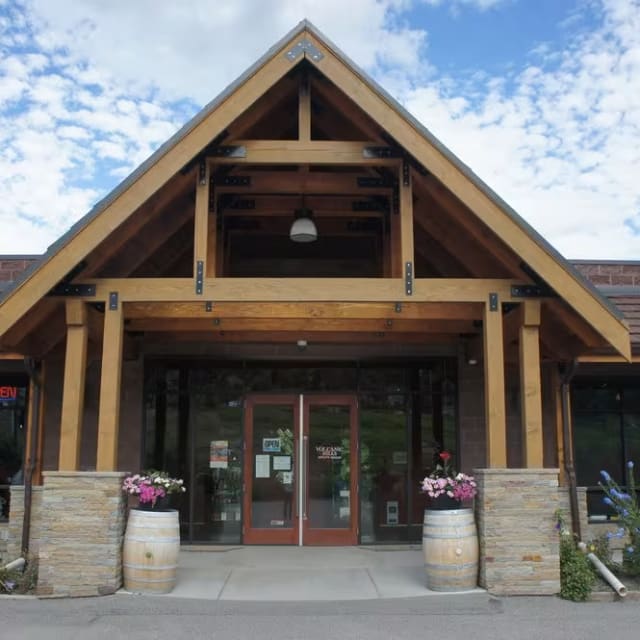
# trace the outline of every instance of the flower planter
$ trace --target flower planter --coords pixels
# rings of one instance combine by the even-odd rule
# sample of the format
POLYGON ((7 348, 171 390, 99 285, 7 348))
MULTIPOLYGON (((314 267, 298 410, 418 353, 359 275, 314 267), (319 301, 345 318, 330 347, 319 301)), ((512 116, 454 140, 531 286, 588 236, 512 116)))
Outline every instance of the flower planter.
POLYGON ((426 509, 424 513, 423 536, 423 548, 427 588, 434 591, 461 591, 473 589, 477 586, 479 549, 473 510, 461 509, 438 510, 426 509))
POLYGON ((154 511, 134 508, 130 510, 123 546, 123 564, 124 586, 126 590, 134 592, 153 594, 170 592, 176 584, 177 564, 180 541, 178 511, 171 509, 154 511))

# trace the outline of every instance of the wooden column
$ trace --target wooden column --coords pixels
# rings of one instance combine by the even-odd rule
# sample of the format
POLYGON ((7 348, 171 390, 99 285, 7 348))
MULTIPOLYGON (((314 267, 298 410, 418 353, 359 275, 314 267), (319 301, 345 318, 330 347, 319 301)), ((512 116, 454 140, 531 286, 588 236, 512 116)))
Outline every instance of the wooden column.
POLYGON ((209 202, 208 220, 207 225, 208 232, 207 255, 206 268, 204 272, 207 278, 217 277, 221 273, 218 264, 218 257, 217 208, 214 187, 210 184, 210 192, 208 196, 209 202))
POLYGON ((301 77, 299 85, 299 99, 298 120, 299 140, 304 141, 311 141, 311 105, 310 90, 308 78, 306 74, 301 77))
POLYGON ((401 260, 400 273, 404 276, 407 263, 411 263, 411 267, 414 279, 415 277, 414 250, 413 217, 413 195, 411 171, 409 164, 405 160, 400 167, 399 178, 399 198, 400 220, 400 246, 401 260))
POLYGON ((76 299, 68 299, 66 303, 67 336, 60 432, 59 471, 78 471, 81 431, 83 419, 85 383, 87 341, 88 334, 87 317, 87 310, 84 302, 76 299))
POLYGON ((117 455, 120 414, 121 381, 123 345, 123 316, 122 303, 116 303, 117 309, 111 309, 107 303, 105 311, 99 410, 97 456, 96 471, 117 471, 117 455))
POLYGON ((520 375, 523 463, 526 468, 543 468, 543 437, 542 414, 541 376, 539 330, 540 320, 540 302, 536 300, 527 300, 521 304, 521 323, 519 335, 520 357, 520 375))
POLYGON ((483 322, 484 348, 485 413, 486 431, 486 446, 487 464, 489 468, 507 468, 506 430, 505 387, 502 312, 501 305, 496 294, 495 301, 485 303, 483 322))
POLYGON ((202 274, 204 278, 208 272, 207 262, 208 254, 208 246, 209 224, 208 218, 209 210, 210 169, 207 160, 202 160, 198 168, 196 183, 195 220, 194 221, 194 277, 197 277, 198 269, 198 263, 201 262, 203 266, 202 274))

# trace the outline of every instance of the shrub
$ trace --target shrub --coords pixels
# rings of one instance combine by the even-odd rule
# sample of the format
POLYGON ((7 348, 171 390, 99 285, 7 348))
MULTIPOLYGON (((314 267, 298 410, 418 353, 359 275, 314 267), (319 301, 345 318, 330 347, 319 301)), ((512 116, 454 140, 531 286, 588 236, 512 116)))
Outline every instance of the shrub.
POLYGON ((25 594, 33 592, 37 585, 37 577, 38 573, 37 560, 33 559, 29 559, 24 571, 18 570, 7 570, 0 567, 0 594, 25 594))
POLYGON ((627 476, 627 492, 621 490, 619 486, 606 471, 600 471, 602 479, 599 483, 605 494, 603 501, 615 511, 620 527, 617 533, 609 534, 609 537, 628 537, 629 542, 622 551, 622 572, 632 576, 640 575, 640 507, 635 486, 633 461, 629 461, 626 466, 627 476))
POLYGON ((578 549, 576 541, 566 525, 561 512, 557 512, 557 528, 560 534, 560 573, 561 585, 560 596, 565 599, 578 602, 587 600, 595 584, 596 577, 591 565, 585 554, 578 549))

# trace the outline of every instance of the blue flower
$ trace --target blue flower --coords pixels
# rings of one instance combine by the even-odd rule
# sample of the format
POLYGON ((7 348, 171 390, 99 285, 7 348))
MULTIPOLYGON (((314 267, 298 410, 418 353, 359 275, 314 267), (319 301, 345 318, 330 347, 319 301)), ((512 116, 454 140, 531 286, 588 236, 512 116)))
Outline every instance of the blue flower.
POLYGON ((631 496, 629 494, 623 493, 619 493, 619 494, 617 497, 622 500, 628 501, 632 500, 631 496))
POLYGON ((628 469, 632 469, 634 468, 634 464, 633 461, 628 461, 627 464, 628 469))
POLYGON ((605 482, 609 482, 611 480, 610 476, 606 471, 602 470, 601 469, 600 474, 605 482))
POLYGON ((608 505, 611 506, 615 505, 614 504, 612 500, 607 496, 606 496, 603 498, 603 502, 608 505))
POLYGON ((626 509, 625 508, 622 512, 622 515, 623 517, 627 517, 629 515, 629 511, 626 509))
POLYGON ((613 536, 611 532, 607 532, 606 535, 607 540, 610 540, 613 536))
POLYGON ((629 546, 629 548, 628 546, 626 550, 628 554, 629 552, 630 554, 634 552, 634 548, 633 546, 629 546))

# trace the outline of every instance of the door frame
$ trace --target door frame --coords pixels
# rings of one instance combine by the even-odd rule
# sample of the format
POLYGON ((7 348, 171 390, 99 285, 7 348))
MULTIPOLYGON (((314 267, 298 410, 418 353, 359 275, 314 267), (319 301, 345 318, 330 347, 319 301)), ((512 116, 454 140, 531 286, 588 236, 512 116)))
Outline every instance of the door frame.
POLYGON ((298 395, 292 394, 250 394, 245 397, 244 433, 243 494, 243 511, 242 544, 265 544, 297 545, 299 536, 298 485, 297 459, 299 426, 300 420, 298 395), (255 405, 290 405, 293 410, 294 451, 297 453, 294 459, 293 490, 294 501, 292 516, 292 527, 287 529, 275 529, 255 528, 251 526, 252 508, 252 496, 254 464, 253 455, 253 411, 255 405))
POLYGON ((359 468, 358 401, 356 394, 248 394, 244 400, 244 416, 243 513, 242 544, 287 545, 356 545, 358 541, 359 525, 359 494, 358 490, 359 468), (336 405, 349 407, 350 447, 350 527, 345 529, 315 529, 308 526, 306 507, 309 503, 308 463, 308 448, 310 425, 310 406, 336 405), (254 528, 251 521, 254 465, 253 450, 254 409, 255 405, 290 405, 293 411, 294 452, 293 467, 293 493, 294 499, 291 528, 283 529, 254 528))

